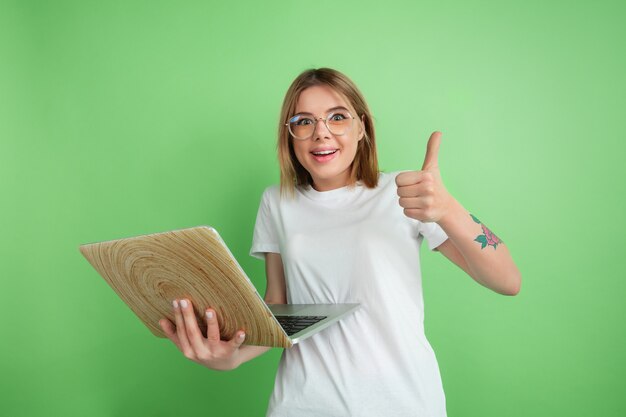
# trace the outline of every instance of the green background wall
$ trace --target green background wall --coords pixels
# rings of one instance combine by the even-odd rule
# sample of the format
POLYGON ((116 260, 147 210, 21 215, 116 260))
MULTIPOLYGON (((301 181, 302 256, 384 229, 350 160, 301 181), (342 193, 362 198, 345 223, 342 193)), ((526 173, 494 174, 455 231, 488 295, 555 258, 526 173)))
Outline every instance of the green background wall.
POLYGON ((213 372, 188 361, 166 340, 155 339, 79 254, 78 244, 205 224, 217 227, 261 292, 265 289, 263 263, 248 256, 257 207, 263 188, 278 181, 275 136, 281 99, 293 77, 308 67, 330 66, 345 72, 360 86, 371 105, 377 126, 381 169, 387 171, 420 169, 430 132, 443 131, 440 166, 447 188, 468 208, 505 240, 523 274, 522 292, 515 298, 500 296, 475 283, 441 255, 422 250, 427 332, 440 364, 450 416, 625 416, 625 346, 624 214, 626 75, 626 6, 620 1, 435 2, 280 1, 258 2, 190 1, 1 1, 0 6, 0 318, 0 414, 8 416, 264 415, 280 353, 277 349, 229 373, 213 372))

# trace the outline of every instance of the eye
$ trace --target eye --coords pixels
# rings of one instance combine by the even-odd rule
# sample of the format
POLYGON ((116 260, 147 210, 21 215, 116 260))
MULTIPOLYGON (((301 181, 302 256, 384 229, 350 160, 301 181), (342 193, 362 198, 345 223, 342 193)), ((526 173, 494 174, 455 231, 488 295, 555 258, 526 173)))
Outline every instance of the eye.
POLYGON ((298 119, 295 124, 299 126, 301 126, 313 124, 313 121, 309 118, 304 117, 299 119, 298 119))
POLYGON ((312 119, 304 115, 297 115, 293 117, 292 117, 289 122, 291 125, 298 126, 304 126, 309 125, 314 123, 312 119))
POLYGON ((339 113, 334 113, 330 115, 328 120, 332 122, 340 122, 345 120, 349 118, 349 117, 346 113, 342 112, 337 112, 339 113))

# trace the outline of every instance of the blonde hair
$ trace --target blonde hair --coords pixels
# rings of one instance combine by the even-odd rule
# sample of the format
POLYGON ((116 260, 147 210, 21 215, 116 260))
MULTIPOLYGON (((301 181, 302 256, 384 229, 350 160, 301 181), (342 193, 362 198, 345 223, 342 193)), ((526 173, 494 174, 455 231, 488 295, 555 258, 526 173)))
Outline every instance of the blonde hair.
POLYGON ((360 180, 367 188, 375 188, 378 182, 378 166, 374 127, 369 108, 362 94, 354 83, 346 76, 340 72, 329 68, 321 68, 305 70, 293 81, 286 93, 282 106, 279 122, 277 147, 280 173, 281 194, 294 195, 295 188, 299 186, 311 186, 313 182, 310 175, 297 159, 293 147, 288 128, 286 124, 289 117, 293 116, 300 94, 306 89, 313 86, 328 86, 343 96, 357 113, 356 118, 364 125, 364 138, 358 142, 357 151, 351 168, 350 179, 350 186, 360 180))

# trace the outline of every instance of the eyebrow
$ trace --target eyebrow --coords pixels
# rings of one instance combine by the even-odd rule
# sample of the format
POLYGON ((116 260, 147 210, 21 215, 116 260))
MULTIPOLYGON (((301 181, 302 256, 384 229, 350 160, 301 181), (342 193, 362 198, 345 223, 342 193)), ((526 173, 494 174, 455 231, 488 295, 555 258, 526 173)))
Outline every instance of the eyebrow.
MULTIPOLYGON (((342 109, 343 110, 349 111, 349 109, 343 106, 336 106, 326 110, 327 113, 329 113, 333 111, 342 109)), ((313 115, 312 113, 308 112, 297 112, 296 115, 303 114, 308 114, 313 115)))

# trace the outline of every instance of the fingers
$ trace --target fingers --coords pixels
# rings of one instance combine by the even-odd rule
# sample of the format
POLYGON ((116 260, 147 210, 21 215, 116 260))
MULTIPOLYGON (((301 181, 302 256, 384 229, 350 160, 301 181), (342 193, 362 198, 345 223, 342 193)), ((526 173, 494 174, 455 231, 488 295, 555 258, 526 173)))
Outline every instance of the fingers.
POLYGON ((200 331, 192 303, 187 299, 173 301, 176 329, 168 319, 161 319, 159 323, 168 337, 177 345, 186 358, 213 369, 223 370, 232 369, 237 366, 237 352, 245 339, 245 331, 241 328, 230 341, 222 341, 220 337, 219 324, 216 311, 208 308, 205 313, 207 324, 207 338, 205 339, 200 331))
POLYGON ((423 177, 422 171, 406 171, 408 172, 403 172, 397 175, 395 180, 398 187, 401 187, 413 185, 421 181, 423 177))
POLYGON ((425 177, 422 181, 416 184, 400 187, 398 187, 398 192, 399 198, 398 203, 404 210, 404 214, 411 218, 422 221, 431 221, 434 219, 433 210, 435 206, 436 196, 434 182, 425 177))
POLYGON ((185 324, 181 310, 179 300, 175 300, 173 301, 176 329, 176 333, 179 339, 180 343, 179 348, 187 358, 193 356, 193 351, 189 342, 185 328, 185 324))
POLYGON ((160 327, 161 327, 165 334, 167 338, 171 340, 179 349, 181 348, 179 339, 176 333, 176 330, 174 325, 170 320, 166 319, 161 319, 159 322, 160 327))
POLYGON ((400 188, 415 185, 424 182, 434 182, 435 178, 432 172, 424 171, 408 171, 400 173, 396 177, 396 184, 398 188, 400 188))
POLYGON ((426 208, 405 208, 403 211, 406 216, 423 222, 429 222, 434 221, 433 213, 430 209, 426 208))
POLYGON ((433 197, 427 196, 422 196, 418 197, 399 198, 399 205, 406 209, 423 209, 431 207, 433 202, 433 197))
POLYGON ((435 184, 429 181, 424 181, 420 183, 408 186, 398 187, 397 191, 398 197, 416 197, 428 195, 433 195, 435 191, 435 184))
POLYGON ((203 337, 199 328, 198 322, 191 301, 184 299, 179 301, 180 309, 184 323, 184 329, 186 332, 187 339, 192 349, 197 353, 201 352, 204 348, 203 337))
POLYGON ((245 332, 241 329, 234 335, 232 339, 226 342, 222 342, 220 337, 219 324, 217 317, 217 313, 211 309, 207 309, 206 315, 207 319, 207 341, 210 349, 214 351, 218 351, 221 344, 225 344, 232 352, 239 348, 245 339, 245 332))
POLYGON ((213 309, 207 309, 206 313, 207 325, 207 341, 210 347, 214 347, 218 345, 220 341, 220 335, 219 326, 216 313, 213 309))
POLYGON ((228 343, 232 349, 233 351, 237 349, 241 346, 245 339, 245 333, 242 329, 235 334, 235 335, 228 343))

